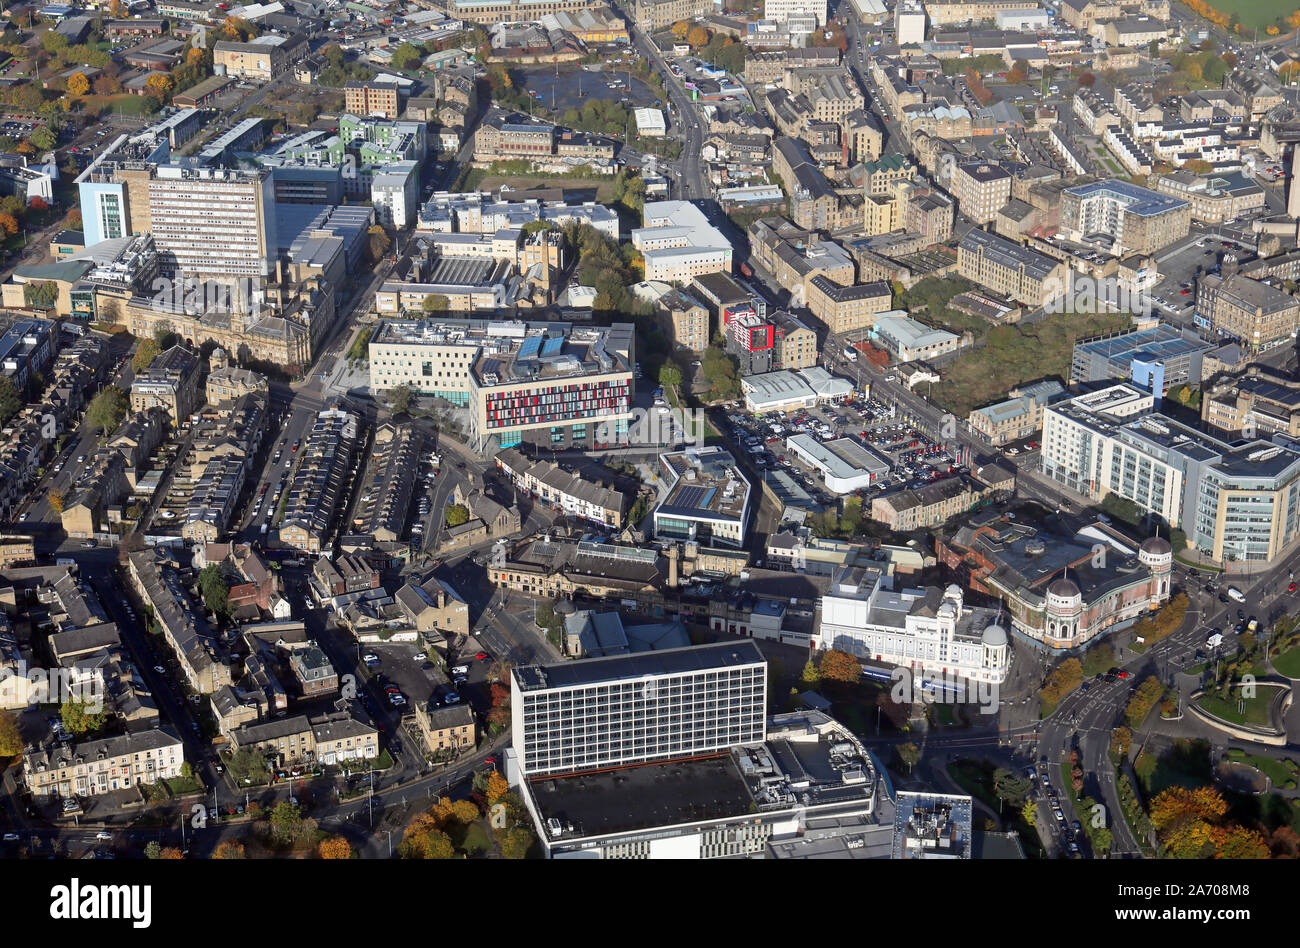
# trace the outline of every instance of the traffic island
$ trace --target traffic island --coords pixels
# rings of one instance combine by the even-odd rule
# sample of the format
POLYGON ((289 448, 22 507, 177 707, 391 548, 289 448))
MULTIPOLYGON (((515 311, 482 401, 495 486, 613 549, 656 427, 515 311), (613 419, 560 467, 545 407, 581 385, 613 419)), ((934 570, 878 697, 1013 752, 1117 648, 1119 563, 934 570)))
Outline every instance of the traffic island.
POLYGON ((1290 686, 1274 683, 1256 682, 1249 685, 1235 684, 1229 690, 1227 698, 1201 690, 1193 694, 1190 709, 1193 714, 1205 723, 1223 732, 1240 739, 1277 746, 1285 745, 1287 741, 1286 731, 1281 725, 1291 701, 1292 694, 1290 686), (1254 690, 1250 694, 1242 691, 1248 687, 1254 690))

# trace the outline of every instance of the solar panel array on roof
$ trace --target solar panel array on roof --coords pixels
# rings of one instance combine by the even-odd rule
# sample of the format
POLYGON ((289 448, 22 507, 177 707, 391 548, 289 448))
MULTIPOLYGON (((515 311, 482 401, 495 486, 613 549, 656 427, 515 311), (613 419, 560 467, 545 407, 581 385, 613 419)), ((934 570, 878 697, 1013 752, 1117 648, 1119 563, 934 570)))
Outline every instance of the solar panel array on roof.
POLYGON ((673 506, 689 509, 703 509, 702 500, 710 493, 711 489, 695 486, 682 487, 673 506))
POLYGON ((518 353, 518 358, 522 359, 534 357, 538 354, 542 341, 541 336, 531 336, 524 339, 520 346, 518 353))

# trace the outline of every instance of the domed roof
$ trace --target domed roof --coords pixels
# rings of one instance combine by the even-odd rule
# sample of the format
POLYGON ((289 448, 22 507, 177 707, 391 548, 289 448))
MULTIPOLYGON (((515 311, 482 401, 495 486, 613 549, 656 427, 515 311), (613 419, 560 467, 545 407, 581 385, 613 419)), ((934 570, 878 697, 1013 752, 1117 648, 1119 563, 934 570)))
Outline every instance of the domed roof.
POLYGON ((1162 537, 1156 536, 1145 539, 1141 545, 1141 551, 1151 555, 1168 555, 1172 553, 1172 547, 1169 541, 1162 537))
POLYGON ((985 628, 982 637, 982 641, 984 645, 993 647, 1004 646, 1008 643, 1007 634, 1004 628, 996 624, 992 624, 985 628))
POLYGON ((1081 595, 1079 588, 1072 580, 1063 577, 1053 581, 1047 589, 1048 594, 1061 598, 1074 598, 1081 595))

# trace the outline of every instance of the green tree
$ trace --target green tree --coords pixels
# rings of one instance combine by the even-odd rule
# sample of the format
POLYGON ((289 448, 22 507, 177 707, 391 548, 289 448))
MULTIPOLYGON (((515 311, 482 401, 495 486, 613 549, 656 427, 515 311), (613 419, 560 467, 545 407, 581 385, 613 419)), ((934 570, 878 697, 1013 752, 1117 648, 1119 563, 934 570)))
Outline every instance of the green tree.
POLYGON ((283 843, 291 842, 298 837, 303 825, 303 819, 299 807, 286 800, 278 803, 272 808, 269 819, 271 831, 274 838, 283 843))
POLYGON ((178 338, 175 332, 168 325, 160 325, 155 328, 153 335, 153 340, 157 346, 159 352, 170 348, 177 343, 178 338))
POLYGON ((659 382, 662 387, 666 388, 677 388, 682 382, 682 373, 676 366, 666 362, 661 368, 659 374, 659 382))
POLYGON ((214 563, 206 566, 201 570, 198 579, 199 588, 205 604, 214 615, 225 616, 229 613, 228 587, 219 565, 214 563))
POLYGON ((1032 788, 1029 779, 1004 768, 997 768, 994 773, 994 792, 1002 800, 1007 803, 1018 805, 1028 797, 1032 788))
POLYGON ((801 675, 800 682, 805 688, 816 688, 820 683, 821 678, 817 667, 811 658, 805 664, 801 675))
POLYGON ((107 713, 103 708, 102 701, 98 702, 99 710, 91 710, 91 702, 70 699, 62 703, 60 710, 60 717, 65 728, 72 734, 78 736, 97 732, 102 728, 107 718, 107 713))
POLYGON ((141 340, 133 357, 132 364, 133 369, 136 374, 144 373, 159 354, 161 350, 160 346, 156 338, 150 338, 141 340))
POLYGON ((510 830, 501 841, 502 856, 507 859, 524 859, 532 845, 534 840, 532 833, 527 829, 521 826, 516 826, 510 830))
POLYGON ((9 377, 0 377, 0 425, 5 424, 22 409, 23 404, 22 400, 9 377))
POLYGON ((86 414, 87 422, 108 434, 116 431, 126 414, 128 406, 128 398, 123 390, 115 386, 108 386, 95 396, 88 407, 86 414))
POLYGON ((394 414, 404 414, 408 412, 413 394, 411 388, 407 385, 402 385, 393 389, 390 395, 390 403, 391 409, 394 414))
POLYGON ((391 58, 392 67, 399 70, 405 70, 417 68, 423 60, 424 52, 423 48, 409 42, 403 42, 394 51, 391 58))
POLYGON ((158 841, 151 841, 143 848, 147 859, 156 860, 161 858, 162 847, 158 841))
POLYGON ((446 514, 446 525, 449 527, 454 527, 462 525, 468 522, 469 518, 469 511, 464 505, 458 504, 453 504, 448 506, 446 514))
POLYGON ((422 310, 427 313, 442 312, 447 312, 450 308, 450 300, 445 294, 429 294, 424 299, 422 303, 422 310))

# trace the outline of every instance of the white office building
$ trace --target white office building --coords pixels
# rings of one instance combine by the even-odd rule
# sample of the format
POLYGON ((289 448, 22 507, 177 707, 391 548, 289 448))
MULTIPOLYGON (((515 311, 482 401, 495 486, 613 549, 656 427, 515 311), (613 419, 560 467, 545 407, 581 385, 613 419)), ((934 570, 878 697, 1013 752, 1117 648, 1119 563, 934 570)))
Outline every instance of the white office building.
POLYGON ((694 204, 684 201, 664 201, 644 204, 644 226, 632 231, 633 245, 642 252, 645 262, 644 280, 688 284, 696 277, 716 272, 732 272, 732 245, 725 236, 708 222, 706 215, 694 204))
POLYGON ((657 539, 692 541, 737 548, 743 545, 749 509, 750 484, 738 468, 732 455, 719 447, 695 448, 659 455, 660 471, 667 487, 653 514, 654 534, 657 539))
POLYGON ((386 166, 371 176, 371 198, 378 222, 401 231, 414 222, 418 207, 419 191, 419 167, 416 161, 401 161, 386 166))
POLYGON ((764 0, 764 19, 785 23, 793 19, 813 18, 818 29, 827 23, 827 0, 764 0))
POLYGON ((766 661, 751 639, 693 647, 584 660, 553 665, 520 665, 511 670, 511 693, 513 765, 523 779, 699 756, 765 740, 766 661))
POLYGON ((899 46, 910 45, 918 45, 924 42, 926 27, 926 14, 924 8, 918 3, 901 0, 895 10, 895 18, 896 40, 899 46))
POLYGON ((822 623, 813 643, 816 648, 843 650, 861 658, 908 668, 921 683, 929 682, 942 690, 951 690, 952 682, 1000 683, 1006 679, 1009 657, 1008 638, 993 609, 965 606, 962 589, 954 584, 941 591, 937 586, 892 592, 882 570, 876 567, 855 567, 836 575, 831 591, 822 598, 822 623))

